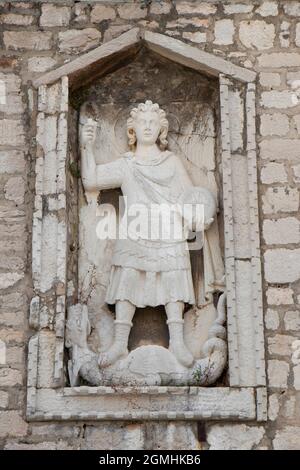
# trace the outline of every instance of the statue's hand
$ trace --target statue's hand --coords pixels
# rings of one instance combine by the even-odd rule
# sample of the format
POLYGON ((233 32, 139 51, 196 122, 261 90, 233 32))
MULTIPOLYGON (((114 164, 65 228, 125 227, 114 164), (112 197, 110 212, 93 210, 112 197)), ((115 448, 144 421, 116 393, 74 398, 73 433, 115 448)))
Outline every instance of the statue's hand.
POLYGON ((214 220, 214 218, 211 218, 207 220, 204 222, 204 230, 206 230, 210 227, 214 220))
POLYGON ((81 145, 81 146, 85 147, 86 146, 91 146, 94 144, 96 137, 96 131, 97 123, 93 119, 89 118, 86 123, 82 126, 80 139, 81 145))

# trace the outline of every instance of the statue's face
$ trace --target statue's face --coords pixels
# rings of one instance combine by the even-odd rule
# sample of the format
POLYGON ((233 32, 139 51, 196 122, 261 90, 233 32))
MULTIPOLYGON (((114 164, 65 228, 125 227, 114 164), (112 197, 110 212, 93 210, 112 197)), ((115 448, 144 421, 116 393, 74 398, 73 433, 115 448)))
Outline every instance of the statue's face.
POLYGON ((147 145, 151 145, 155 144, 157 140, 160 133, 161 128, 159 116, 156 112, 148 111, 144 112, 140 111, 137 116, 134 123, 134 128, 136 135, 137 141, 142 144, 147 145))

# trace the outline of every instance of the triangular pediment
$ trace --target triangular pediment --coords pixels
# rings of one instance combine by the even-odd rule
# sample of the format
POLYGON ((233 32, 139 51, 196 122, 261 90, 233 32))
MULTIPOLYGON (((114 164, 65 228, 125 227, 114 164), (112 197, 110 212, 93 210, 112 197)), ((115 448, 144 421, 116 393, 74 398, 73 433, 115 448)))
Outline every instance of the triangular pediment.
POLYGON ((53 83, 65 76, 69 77, 70 86, 75 88, 80 86, 96 73, 108 73, 124 60, 134 56, 143 45, 163 57, 190 68, 216 77, 220 74, 223 74, 245 83, 254 81, 256 76, 255 72, 235 64, 211 53, 205 52, 197 47, 163 34, 134 28, 114 39, 94 49, 55 69, 43 74, 32 82, 35 87, 53 83))

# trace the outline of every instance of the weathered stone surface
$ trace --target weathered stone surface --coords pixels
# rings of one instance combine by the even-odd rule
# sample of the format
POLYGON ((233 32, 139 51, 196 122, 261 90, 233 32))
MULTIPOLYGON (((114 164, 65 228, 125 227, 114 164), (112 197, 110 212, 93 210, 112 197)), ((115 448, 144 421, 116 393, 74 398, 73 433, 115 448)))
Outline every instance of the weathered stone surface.
POLYGON ((18 411, 0 411, 0 437, 13 436, 23 436, 27 434, 28 425, 21 417, 18 411))
POLYGON ((24 133, 22 122, 18 120, 2 119, 0 122, 0 139, 2 145, 13 146, 23 146, 25 142, 25 138, 24 133))
POLYGON ((71 15, 71 8, 64 6, 59 6, 52 4, 47 5, 46 3, 41 6, 42 12, 40 19, 40 25, 43 27, 66 26, 69 24, 71 15))
POLYGON ((268 348, 269 354, 274 354, 282 356, 290 356, 292 351, 291 349, 291 345, 293 342, 295 338, 292 336, 278 334, 276 335, 268 338, 268 348))
POLYGON ((14 285, 15 284, 24 277, 24 274, 16 273, 11 272, 13 273, 7 272, 9 273, 0 273, 0 287, 1 289, 5 289, 14 285))
POLYGON ((0 151, 0 174, 8 173, 9 174, 16 173, 20 173, 24 172, 25 166, 25 162, 24 153, 21 151, 9 150, 11 151, 5 150, 7 151, 0 151))
POLYGON ((0 316, 0 324, 5 326, 14 327, 24 326, 24 315, 20 312, 2 312, 0 316))
POLYGON ((83 3, 76 3, 74 6, 74 11, 75 17, 74 19, 75 23, 82 24, 89 22, 88 8, 87 4, 82 2, 83 3))
POLYGON ((264 253, 265 266, 265 277, 267 282, 280 284, 283 283, 294 282, 300 279, 300 249, 296 249, 292 250, 281 248, 276 249, 268 250, 264 253))
POLYGON ((206 42, 206 33, 198 32, 184 32, 182 37, 196 43, 201 43, 206 42))
POLYGON ((290 330, 299 331, 300 329, 300 311, 296 310, 297 311, 287 311, 284 316, 284 322, 285 328, 286 330, 290 330))
POLYGON ((300 114, 293 116, 293 120, 295 124, 297 131, 298 134, 300 134, 300 114))
POLYGON ((264 21, 258 20, 252 21, 241 21, 239 28, 239 38, 243 45, 247 48, 255 48, 259 50, 268 49, 272 47, 274 42, 275 36, 275 28, 273 24, 269 24, 264 21))
POLYGON ((3 450, 9 450, 13 451, 13 450, 17 451, 22 450, 63 450, 68 451, 72 450, 76 450, 80 447, 74 443, 73 445, 63 441, 64 440, 59 440, 56 442, 47 441, 39 443, 27 443, 11 442, 7 442, 3 450))
POLYGON ((300 16, 300 6, 298 1, 287 1, 284 5, 284 11, 287 15, 294 16, 300 16))
POLYGON ((283 163, 278 163, 270 162, 272 163, 267 163, 261 168, 260 177, 262 183, 265 184, 279 183, 283 183, 287 182, 287 171, 286 173, 285 167, 283 163))
POLYGON ((101 38, 101 33, 97 29, 93 28, 87 28, 80 30, 69 30, 59 33, 59 47, 60 51, 70 53, 79 53, 87 50, 97 45, 101 38))
POLYGON ((262 86, 271 88, 274 87, 279 87, 281 82, 281 78, 279 73, 265 72, 261 72, 259 76, 260 83, 262 86))
POLYGON ((37 425, 32 428, 32 436, 55 436, 61 438, 79 438, 81 431, 81 426, 56 423, 58 424, 43 424, 37 425))
POLYGON ((288 217, 276 220, 264 220, 263 225, 263 235, 266 243, 270 245, 296 243, 300 243, 300 223, 297 218, 288 217))
POLYGON ((36 31, 38 32, 26 31, 5 31, 3 35, 5 47, 9 49, 18 50, 26 49, 29 50, 47 50, 51 48, 51 44, 52 34, 49 32, 44 32, 36 31))
POLYGON ((170 12, 171 8, 171 2, 165 1, 161 1, 159 2, 152 2, 150 6, 150 14, 157 15, 163 14, 167 14, 170 12))
POLYGON ((249 4, 226 4, 223 7, 224 9, 225 14, 231 15, 229 14, 235 14, 250 13, 253 9, 253 5, 249 4))
POLYGON ((269 114, 261 114, 261 120, 260 131, 263 136, 273 135, 282 136, 287 134, 289 130, 289 119, 287 115, 281 113, 277 113, 269 114))
POLYGON ((215 26, 214 32, 215 38, 214 43, 220 45, 228 45, 233 43, 234 30, 235 32, 233 21, 228 19, 222 19, 224 20, 220 20, 216 21, 215 26))
POLYGON ((300 66, 300 57, 298 53, 294 52, 275 52, 267 54, 261 54, 258 58, 258 63, 260 67, 276 68, 285 67, 295 67, 300 66))
POLYGON ((205 2, 191 2, 186 1, 176 4, 177 13, 181 14, 195 14, 206 15, 210 15, 215 13, 217 9, 216 6, 205 2))
POLYGON ((262 92, 261 97, 261 105, 267 108, 275 108, 282 109, 294 107, 298 104, 298 100, 296 94, 291 91, 287 90, 281 91, 272 90, 270 91, 266 91, 262 92))
POLYGON ((14 201, 18 204, 22 204, 24 201, 25 188, 24 179, 20 176, 16 177, 13 177, 8 180, 4 188, 4 191, 6 199, 14 201))
POLYGON ((199 449, 199 442, 197 438, 197 428, 195 423, 189 422, 190 423, 178 421, 176 422, 150 422, 145 424, 146 447, 147 449, 160 450, 179 450, 184 448, 194 450, 199 449))
POLYGON ((8 406, 9 401, 9 397, 8 393, 4 391, 0 391, 0 408, 7 408, 8 406))
POLYGON ((106 5, 96 5, 92 7, 91 16, 91 22, 94 23, 99 23, 104 20, 112 20, 116 18, 116 14, 115 10, 111 7, 106 5))
POLYGON ((130 24, 126 24, 124 25, 118 25, 109 27, 105 32, 104 35, 103 41, 106 42, 107 42, 117 37, 121 34, 131 29, 131 25, 130 24))
POLYGON ((273 330, 277 330, 279 326, 279 316, 277 310, 267 309, 265 316, 265 324, 267 329, 273 330))
POLYGON ((30 15, 25 15, 10 13, 6 13, 8 14, 4 14, 0 15, 0 20, 3 24, 14 25, 23 26, 27 26, 31 25, 34 21, 34 16, 30 15))
POLYGON ((281 288, 269 287, 267 290, 266 294, 267 298, 267 301, 269 305, 290 305, 294 303, 293 296, 293 290, 290 288, 281 288))
POLYGON ((265 140, 261 142, 260 147, 260 153, 262 158, 267 159, 272 159, 272 160, 276 159, 280 160, 285 159, 292 161, 298 161, 298 155, 299 155, 297 151, 300 140, 296 139, 283 139, 275 138, 271 140, 265 140))
POLYGON ((28 70, 31 72, 44 72, 52 68, 56 65, 56 61, 53 59, 49 57, 33 57, 28 59, 28 70))
POLYGON ((134 19, 138 19, 145 18, 147 15, 147 9, 137 4, 133 4, 127 3, 129 4, 124 4, 119 6, 118 9, 119 16, 124 19, 130 20, 134 19))
POLYGON ((139 423, 133 424, 124 424, 113 422, 109 422, 105 423, 102 423, 101 427, 87 426, 86 428, 84 449, 112 450, 112 449, 116 450, 120 449, 125 450, 131 450, 133 449, 138 450, 144 448, 145 436, 143 430, 143 425, 139 423))
POLYGON ((285 428, 280 430, 276 431, 275 437, 273 441, 273 448, 276 450, 300 450, 300 426, 286 426, 285 428))
POLYGON ((299 22, 296 26, 296 35, 295 42, 297 46, 300 46, 300 24, 299 22))
POLYGON ((255 12, 260 15, 264 17, 271 16, 277 16, 278 14, 278 6, 277 2, 273 1, 266 1, 262 3, 262 5, 257 8, 255 12))
POLYGON ((263 210, 265 214, 270 214, 275 213, 279 211, 286 212, 291 212, 298 211, 299 207, 299 194, 297 188, 283 187, 277 187, 275 188, 268 188, 266 192, 262 197, 263 201, 263 210))
POLYGON ((300 182, 300 165, 297 165, 292 167, 294 174, 294 179, 296 182, 300 182))
POLYGON ((263 426, 250 426, 243 424, 229 424, 227 425, 213 424, 208 426, 207 435, 207 440, 210 450, 252 450, 262 439, 265 432, 263 426))
POLYGON ((268 372, 269 386, 275 388, 286 389, 287 387, 287 381, 289 373, 289 364, 286 362, 278 360, 269 360, 268 363, 268 372))
POLYGON ((3 387, 13 387, 18 385, 22 385, 23 381, 21 372, 17 370, 10 368, 0 368, 0 386, 3 387))
POLYGON ((300 390, 300 364, 299 364, 293 367, 294 384, 294 388, 297 390, 300 390))
POLYGON ((207 28, 209 25, 209 21, 210 20, 202 18, 193 17, 189 18, 179 18, 176 20, 167 22, 167 27, 169 28, 183 28, 187 26, 191 26, 207 28))
POLYGON ((273 394, 269 396, 268 405, 268 417, 271 421, 275 421, 277 419, 279 411, 279 402, 277 394, 273 394))

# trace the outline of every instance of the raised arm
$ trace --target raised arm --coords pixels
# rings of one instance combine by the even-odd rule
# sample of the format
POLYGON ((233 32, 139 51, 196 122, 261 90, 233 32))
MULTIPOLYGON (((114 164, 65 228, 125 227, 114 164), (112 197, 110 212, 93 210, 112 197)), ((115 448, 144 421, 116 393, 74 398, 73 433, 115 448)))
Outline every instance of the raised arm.
POLYGON ((121 160, 117 160, 109 163, 101 164, 96 164, 93 147, 96 135, 96 122, 89 118, 87 122, 82 128, 80 137, 81 159, 81 172, 83 185, 86 192, 94 192, 103 189, 107 189, 120 187, 122 183, 123 173, 121 160))

